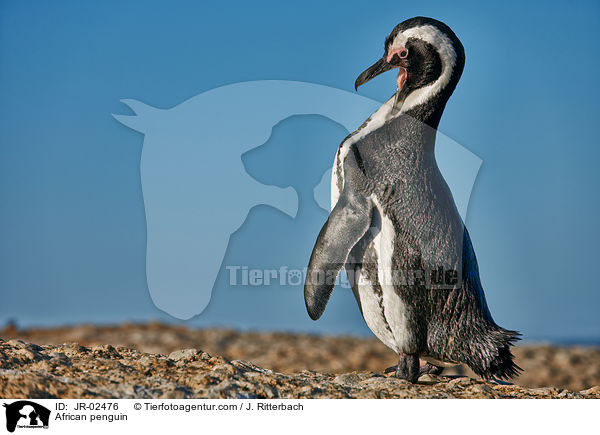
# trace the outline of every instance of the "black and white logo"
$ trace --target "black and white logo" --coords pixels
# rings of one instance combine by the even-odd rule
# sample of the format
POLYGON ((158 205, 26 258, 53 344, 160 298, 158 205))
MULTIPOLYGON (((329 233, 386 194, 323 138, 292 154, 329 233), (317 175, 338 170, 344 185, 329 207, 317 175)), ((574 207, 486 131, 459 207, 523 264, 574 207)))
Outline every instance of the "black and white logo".
POLYGON ((9 432, 14 432, 16 428, 24 428, 28 429, 43 428, 48 428, 50 415, 51 411, 43 406, 31 401, 25 400, 21 400, 8 404, 4 404, 6 416, 6 427, 9 432))

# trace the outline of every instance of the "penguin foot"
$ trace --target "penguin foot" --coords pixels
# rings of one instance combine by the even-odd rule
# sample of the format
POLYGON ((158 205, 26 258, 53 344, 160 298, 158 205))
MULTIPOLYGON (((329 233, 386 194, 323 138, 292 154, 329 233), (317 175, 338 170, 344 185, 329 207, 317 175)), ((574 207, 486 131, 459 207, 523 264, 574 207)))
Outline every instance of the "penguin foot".
POLYGON ((419 376, 426 374, 429 374, 439 376, 443 371, 443 367, 437 366, 428 362, 426 364, 421 367, 420 368, 419 372, 419 376))
POLYGON ((398 363, 395 369, 394 377, 406 380, 412 383, 416 383, 420 375, 419 359, 417 355, 412 355, 400 354, 398 363))
MULTIPOLYGON (((444 368, 430 363, 427 363, 420 367, 418 373, 418 377, 427 374, 438 376, 442 373, 444 368)), ((402 371, 402 368, 399 369, 401 362, 400 360, 398 365, 389 367, 384 370, 384 374, 394 373, 394 376, 403 379, 409 379, 401 375, 402 371)))

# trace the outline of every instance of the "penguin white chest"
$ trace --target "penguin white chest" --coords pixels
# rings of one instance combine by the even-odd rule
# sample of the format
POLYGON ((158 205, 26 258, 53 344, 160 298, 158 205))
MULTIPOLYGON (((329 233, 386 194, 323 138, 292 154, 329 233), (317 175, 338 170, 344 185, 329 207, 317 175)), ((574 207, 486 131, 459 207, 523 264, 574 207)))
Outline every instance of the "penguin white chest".
POLYGON ((392 222, 384 213, 383 209, 376 197, 370 197, 374 207, 373 218, 370 229, 359 244, 364 244, 363 258, 353 258, 352 262, 357 265, 354 269, 355 273, 353 287, 354 294, 360 306, 363 317, 367 325, 379 340, 397 353, 409 353, 413 336, 408 327, 408 317, 406 305, 395 288, 394 283, 396 276, 393 265, 394 243, 396 236, 392 222))
POLYGON ((404 302, 395 288, 394 281, 397 275, 394 271, 393 261, 394 249, 394 243, 396 236, 392 221, 386 215, 377 198, 373 196, 371 199, 375 207, 373 227, 377 232, 366 249, 374 251, 377 270, 376 277, 371 277, 370 281, 375 278, 376 282, 361 282, 361 278, 357 281, 358 293, 363 311, 363 316, 367 324, 377 337, 389 347, 397 352, 407 353, 410 349, 410 344, 412 340, 412 334, 408 327, 407 310, 404 302), (381 290, 374 292, 375 286, 381 290))

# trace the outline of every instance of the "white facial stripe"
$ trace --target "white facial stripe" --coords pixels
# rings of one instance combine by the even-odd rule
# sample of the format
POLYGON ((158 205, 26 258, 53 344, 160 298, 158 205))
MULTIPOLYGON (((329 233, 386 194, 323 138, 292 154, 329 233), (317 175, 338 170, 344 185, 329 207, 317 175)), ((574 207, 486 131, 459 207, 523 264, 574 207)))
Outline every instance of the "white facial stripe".
POLYGON ((401 112, 405 112, 427 101, 428 99, 437 94, 449 83, 456 60, 456 54, 451 41, 446 35, 435 27, 430 25, 427 25, 408 29, 403 32, 397 34, 389 48, 396 49, 404 47, 409 38, 421 39, 435 47, 439 54, 442 62, 442 72, 440 76, 436 81, 429 85, 411 92, 405 100, 402 106, 401 112))

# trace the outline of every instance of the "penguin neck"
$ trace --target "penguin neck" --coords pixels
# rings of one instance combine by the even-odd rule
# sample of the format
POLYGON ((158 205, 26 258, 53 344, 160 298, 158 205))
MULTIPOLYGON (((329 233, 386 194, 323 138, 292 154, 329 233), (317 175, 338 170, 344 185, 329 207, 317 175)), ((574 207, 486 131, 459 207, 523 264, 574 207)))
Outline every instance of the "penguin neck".
POLYGON ((410 141, 403 141, 397 142, 395 150, 399 159, 412 161, 418 167, 430 165, 435 159, 435 146, 437 131, 441 117, 448 99, 441 95, 437 95, 421 104, 415 105, 405 110, 400 109, 399 113, 389 119, 389 128, 395 131, 402 137, 416 137, 420 140, 410 141))
POLYGON ((400 113, 407 115, 424 124, 433 129, 437 130, 445 107, 448 100, 443 94, 440 94, 435 96, 423 103, 406 109, 407 110, 400 109, 400 113))
MULTIPOLYGON (((428 139, 423 145, 422 151, 430 151, 433 155, 436 132, 438 126, 446 103, 451 93, 442 92, 441 94, 435 95, 423 103, 415 105, 409 105, 403 104, 410 95, 400 95, 399 99, 394 95, 390 98, 375 112, 354 132, 343 142, 348 146, 360 140, 368 134, 381 128, 402 129, 405 122, 398 123, 399 120, 409 118, 415 121, 418 129, 422 130, 421 136, 428 139)), ((409 136, 413 132, 404 132, 409 136)), ((414 121, 412 127, 415 128, 414 121)))
POLYGON ((404 160, 411 160, 415 165, 420 166, 419 162, 426 165, 435 160, 435 144, 438 126, 446 104, 448 100, 448 95, 443 92, 433 96, 421 104, 415 105, 408 107, 391 108, 394 96, 387 103, 390 108, 388 122, 390 123, 389 128, 396 130, 403 136, 418 136, 421 140, 415 142, 405 143, 396 150, 399 154, 398 157, 404 160), (411 119, 407 124, 407 118, 411 119))

